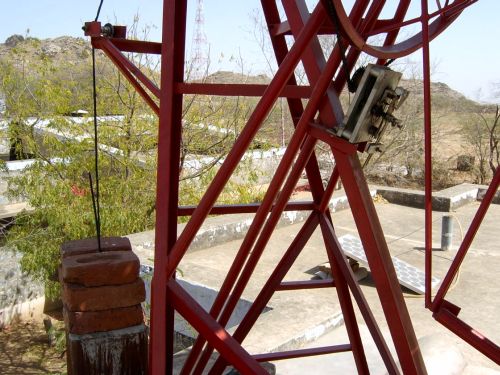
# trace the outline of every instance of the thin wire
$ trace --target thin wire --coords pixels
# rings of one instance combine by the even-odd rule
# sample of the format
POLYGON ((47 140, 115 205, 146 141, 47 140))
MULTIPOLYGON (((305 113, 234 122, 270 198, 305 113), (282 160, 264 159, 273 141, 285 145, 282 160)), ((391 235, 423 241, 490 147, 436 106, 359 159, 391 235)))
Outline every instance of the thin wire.
POLYGON ((95 224, 97 231, 97 233, 98 249, 100 253, 102 251, 101 246, 100 225, 100 218, 98 214, 98 207, 96 203, 93 187, 92 176, 90 172, 88 172, 89 181, 91 193, 93 208, 95 223, 95 224))
MULTIPOLYGON (((93 109, 94 131, 94 144, 95 166, 95 174, 96 186, 95 195, 94 193, 91 175, 89 171, 89 176, 91 187, 91 191, 93 203, 98 247, 99 252, 101 252, 101 231, 100 208, 100 203, 99 199, 100 195, 99 184, 99 170, 98 166, 99 162, 98 149, 98 131, 97 108, 97 99, 96 76, 96 68, 95 49, 93 46, 92 51, 92 68, 93 90, 93 109)), ((97 23, 104 0, 101 0, 96 15, 95 20, 97 23)))
POLYGON ((101 249, 101 244, 100 237, 101 232, 100 221, 100 203, 99 199, 100 195, 99 186, 99 171, 98 164, 99 160, 98 145, 98 131, 97 108, 97 101, 96 78, 95 49, 96 48, 92 48, 92 67, 93 89, 93 110, 94 130, 94 145, 95 173, 96 187, 95 196, 92 188, 92 199, 95 199, 96 223, 96 230, 98 242, 98 248, 100 253, 101 249))
POLYGON ((101 0, 99 5, 98 8, 97 13, 95 18, 95 22, 97 22, 99 17, 100 13, 103 3, 104 0, 101 0))

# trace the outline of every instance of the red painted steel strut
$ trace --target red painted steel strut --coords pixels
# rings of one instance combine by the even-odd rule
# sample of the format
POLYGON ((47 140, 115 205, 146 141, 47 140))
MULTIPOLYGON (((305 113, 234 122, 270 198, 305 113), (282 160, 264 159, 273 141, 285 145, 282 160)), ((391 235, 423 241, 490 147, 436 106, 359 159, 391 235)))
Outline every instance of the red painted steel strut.
MULTIPOLYGON (((275 0, 260 0, 279 68, 269 85, 184 83, 187 0, 164 0, 162 43, 140 42, 102 34, 100 23, 87 23, 86 35, 91 36, 94 47, 102 49, 159 117, 155 260, 152 296, 150 354, 150 374, 172 374, 174 366, 173 355, 174 311, 180 313, 200 333, 182 369, 182 374, 199 374, 206 370, 214 349, 220 354, 210 370, 210 374, 220 374, 228 364, 245 374, 265 373, 257 362, 352 351, 359 374, 369 372, 357 325, 352 299, 356 302, 390 374, 400 373, 366 300, 346 260, 336 236, 328 205, 338 178, 342 179, 397 353, 404 374, 426 374, 425 368, 384 237, 357 155, 358 147, 338 138, 331 132, 343 119, 343 110, 338 98, 362 51, 377 58, 380 65, 389 59, 402 57, 420 48, 424 50, 426 156, 426 250, 430 245, 431 186, 430 119, 429 42, 451 24, 473 0, 437 1, 438 9, 429 13, 426 0, 421 0, 422 16, 410 19, 405 18, 412 0, 403 0, 396 6, 393 18, 380 19, 386 0, 354 0, 348 15, 341 0, 319 0, 311 15, 304 0, 281 0, 286 20, 282 20, 275 0), (179 207, 179 160, 182 131, 182 107, 184 94, 239 96, 259 96, 260 100, 199 204, 193 207, 179 207), (250 355, 240 344, 255 324, 261 310, 276 291, 318 288, 336 288, 350 343, 313 349, 250 355), (238 251, 211 310, 207 312, 175 281, 175 270, 208 214, 255 213, 254 220, 238 251), (285 97, 296 129, 262 203, 255 205, 218 206, 214 204, 278 97, 285 97), (282 212, 294 209, 310 211, 310 216, 278 264, 232 337, 224 328, 254 271, 282 212), (329 261, 336 276, 335 282, 283 282, 283 278, 317 227, 321 229, 329 261), (161 54, 161 85, 160 89, 124 56, 122 52, 161 54), (319 139, 329 145, 337 165, 324 189, 314 148, 319 139), (289 202, 289 198, 304 169, 307 174, 314 202, 289 202), (325 57, 317 35, 335 36, 344 41, 342 47, 336 43, 330 55, 325 57), (420 23, 423 31, 396 42, 401 28, 420 23), (310 86, 297 86, 294 70, 301 60, 310 86), (181 234, 177 236, 177 219, 179 215, 189 215, 190 219, 181 234), (368 39, 373 36, 382 36, 383 45, 369 44, 368 39), (289 50, 285 35, 295 39, 289 50), (306 107, 301 101, 308 98, 306 107), (332 8, 336 19, 331 19, 332 8)), ((444 299, 449 283, 466 253, 471 240, 490 202, 490 195, 498 189, 499 171, 491 186, 456 261, 433 303, 427 283, 426 305, 434 311, 437 319, 498 363, 498 347, 476 334, 471 339, 467 325, 457 319, 459 309, 444 299)), ((427 280, 432 276, 429 253, 426 264, 427 280)))

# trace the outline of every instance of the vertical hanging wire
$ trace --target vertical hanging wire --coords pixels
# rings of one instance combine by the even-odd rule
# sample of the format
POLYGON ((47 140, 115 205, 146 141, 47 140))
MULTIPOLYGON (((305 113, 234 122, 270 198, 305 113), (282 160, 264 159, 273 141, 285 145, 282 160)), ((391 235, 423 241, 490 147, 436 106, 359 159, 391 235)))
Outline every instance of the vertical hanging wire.
POLYGON ((101 252, 102 251, 100 243, 100 218, 99 218, 97 206, 95 196, 96 198, 93 187, 92 174, 88 171, 89 182, 92 200, 93 210, 96 228, 97 235, 98 247, 99 252, 101 252))
MULTIPOLYGON (((92 179, 90 171, 89 174, 89 178, 94 214, 98 247, 98 251, 102 252, 101 243, 101 230, 100 209, 99 194, 100 196, 99 187, 99 169, 98 164, 99 160, 98 153, 98 131, 97 108, 97 99, 96 76, 96 69, 95 48, 92 46, 92 68, 93 90, 93 111, 94 133, 94 148, 95 170, 95 195, 94 192, 92 179)), ((101 0, 95 17, 95 21, 97 23, 104 0, 101 0)))
POLYGON ((99 171, 98 164, 99 160, 98 155, 98 135, 97 104, 96 81, 95 48, 92 48, 92 65, 93 87, 93 107, 94 111, 93 115, 94 125, 94 148, 95 170, 95 196, 94 193, 93 186, 91 176, 90 178, 92 197, 94 207, 95 217, 96 232, 98 244, 98 249, 100 253, 102 251, 101 246, 101 223, 100 219, 99 184, 99 171))

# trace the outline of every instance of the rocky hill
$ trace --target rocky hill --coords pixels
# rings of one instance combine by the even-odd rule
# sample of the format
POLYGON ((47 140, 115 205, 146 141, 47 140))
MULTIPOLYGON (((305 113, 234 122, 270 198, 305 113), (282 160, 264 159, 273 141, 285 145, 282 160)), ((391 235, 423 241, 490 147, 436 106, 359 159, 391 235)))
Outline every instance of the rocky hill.
MULTIPOLYGON (((450 88, 447 84, 440 82, 431 82, 431 92, 433 111, 442 112, 457 112, 461 113, 478 111, 483 105, 467 98, 461 93, 450 88)), ((403 87, 409 90, 414 100, 419 101, 423 103, 423 80, 407 80, 403 79, 400 84, 403 87)))
POLYGON ((64 61, 71 64, 75 64, 79 62, 83 59, 90 57, 91 49, 89 42, 82 38, 77 38, 66 36, 50 39, 40 39, 32 37, 25 38, 20 35, 12 35, 6 39, 4 43, 0 43, 0 58, 8 58, 14 54, 22 54, 28 61, 32 61, 38 58, 45 57, 53 59, 56 61, 64 61))

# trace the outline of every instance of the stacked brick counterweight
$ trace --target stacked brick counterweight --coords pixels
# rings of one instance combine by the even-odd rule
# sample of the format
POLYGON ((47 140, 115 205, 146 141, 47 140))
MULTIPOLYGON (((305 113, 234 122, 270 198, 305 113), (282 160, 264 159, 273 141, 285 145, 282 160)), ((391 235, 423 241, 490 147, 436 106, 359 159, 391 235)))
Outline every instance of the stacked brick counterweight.
POLYGON ((145 289, 143 280, 139 276, 140 263, 137 256, 132 252, 129 239, 120 237, 101 238, 101 252, 98 251, 98 244, 95 238, 72 241, 63 244, 61 248, 61 263, 59 274, 62 287, 63 312, 67 335, 67 352, 68 374, 72 375, 117 374, 147 374, 147 333, 141 304, 145 299, 145 289))

